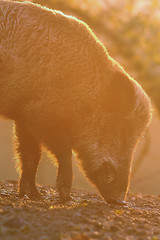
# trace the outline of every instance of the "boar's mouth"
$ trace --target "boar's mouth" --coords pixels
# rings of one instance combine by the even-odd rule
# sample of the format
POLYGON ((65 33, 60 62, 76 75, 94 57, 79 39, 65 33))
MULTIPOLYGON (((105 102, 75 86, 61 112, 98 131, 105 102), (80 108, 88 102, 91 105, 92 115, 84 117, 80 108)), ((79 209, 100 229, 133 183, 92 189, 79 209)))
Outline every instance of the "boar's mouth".
POLYGON ((106 202, 111 204, 118 205, 126 205, 126 202, 125 201, 121 201, 113 199, 109 200, 106 201, 106 202))
POLYGON ((115 199, 110 199, 112 200, 106 200, 107 203, 117 205, 126 205, 126 203, 123 199, 123 201, 115 199))
POLYGON ((105 196, 104 197, 102 193, 102 196, 106 202, 110 204, 121 205, 125 205, 126 204, 125 197, 126 194, 124 193, 118 193, 117 196, 111 196, 113 197, 110 196, 109 198, 105 196))

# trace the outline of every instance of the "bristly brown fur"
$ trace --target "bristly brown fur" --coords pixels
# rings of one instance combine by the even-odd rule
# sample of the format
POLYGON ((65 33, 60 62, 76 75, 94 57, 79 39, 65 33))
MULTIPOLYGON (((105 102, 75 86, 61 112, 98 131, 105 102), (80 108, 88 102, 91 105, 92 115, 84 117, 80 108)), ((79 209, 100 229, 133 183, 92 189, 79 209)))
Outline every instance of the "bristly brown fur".
POLYGON ((36 198, 40 196, 35 184, 35 177, 43 145, 56 156, 58 163, 57 186, 61 201, 69 200, 72 181, 72 163, 71 158, 72 150, 76 151, 82 161, 82 165, 87 176, 97 187, 105 200, 118 198, 126 193, 128 187, 132 157, 138 139, 149 123, 151 118, 151 105, 148 97, 137 82, 129 76, 119 64, 109 56, 106 49, 87 25, 72 16, 68 16, 59 11, 55 11, 27 2, 23 3, 10 1, 0 0, 0 114, 15 121, 16 151, 21 163, 21 173, 19 187, 19 193, 22 198, 26 193, 29 197, 36 198))

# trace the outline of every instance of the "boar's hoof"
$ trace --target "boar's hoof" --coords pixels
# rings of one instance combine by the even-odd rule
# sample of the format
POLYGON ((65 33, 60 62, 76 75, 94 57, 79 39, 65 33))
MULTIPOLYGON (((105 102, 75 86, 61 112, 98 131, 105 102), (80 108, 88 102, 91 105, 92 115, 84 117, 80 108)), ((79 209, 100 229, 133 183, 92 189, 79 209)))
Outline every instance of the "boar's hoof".
POLYGON ((40 200, 44 198, 42 196, 37 189, 32 190, 30 191, 26 191, 22 189, 22 190, 19 191, 19 198, 23 198, 25 195, 31 199, 32 200, 40 200))
POLYGON ((20 181, 19 194, 19 198, 23 198, 25 195, 28 197, 32 200, 41 200, 42 198, 42 196, 39 192, 36 186, 34 185, 33 185, 26 183, 23 182, 23 185, 20 181))
POLYGON ((106 202, 110 204, 121 205, 126 205, 126 202, 124 201, 113 199, 109 199, 111 200, 106 200, 106 202))
POLYGON ((70 189, 64 187, 60 189, 62 190, 59 191, 59 202, 62 203, 68 202, 68 201, 72 200, 72 197, 70 195, 70 189))
POLYGON ((25 196, 29 197, 31 200, 39 200, 43 199, 42 195, 40 194, 38 190, 33 192, 34 191, 28 192, 29 191, 25 191, 21 190, 23 191, 19 191, 19 198, 23 198, 25 196))
POLYGON ((72 201, 73 198, 71 196, 67 196, 69 197, 63 198, 59 197, 59 203, 62 204, 63 204, 69 201, 72 201))

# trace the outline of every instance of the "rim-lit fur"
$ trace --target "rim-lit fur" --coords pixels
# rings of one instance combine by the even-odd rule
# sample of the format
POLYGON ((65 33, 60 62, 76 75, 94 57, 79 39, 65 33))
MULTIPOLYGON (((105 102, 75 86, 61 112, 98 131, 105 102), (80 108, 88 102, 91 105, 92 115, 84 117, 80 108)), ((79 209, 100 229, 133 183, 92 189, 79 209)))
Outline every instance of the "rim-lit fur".
POLYGON ((82 165, 87 176, 97 187, 104 198, 117 198, 125 194, 128 186, 132 156, 138 139, 150 122, 151 116, 151 107, 149 98, 144 92, 139 84, 131 78, 117 62, 109 56, 106 49, 87 25, 75 18, 28 2, 24 3, 0 0, 0 114, 15 121, 15 133, 17 140, 17 151, 21 164, 20 195, 39 196, 35 184, 35 177, 40 157, 42 145, 49 149, 57 158, 59 169, 57 177, 57 186, 60 196, 64 201, 68 201, 72 180, 71 150, 75 150, 82 161, 82 165))

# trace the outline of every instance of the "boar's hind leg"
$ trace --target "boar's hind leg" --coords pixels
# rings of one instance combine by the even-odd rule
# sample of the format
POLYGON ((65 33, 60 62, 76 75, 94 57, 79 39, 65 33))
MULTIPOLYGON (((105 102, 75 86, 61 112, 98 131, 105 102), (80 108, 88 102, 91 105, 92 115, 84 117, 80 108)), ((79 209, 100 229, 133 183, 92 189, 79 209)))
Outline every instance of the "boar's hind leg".
POLYGON ((58 163, 58 170, 57 174, 56 185, 59 195, 59 201, 64 203, 65 202, 69 201, 71 199, 70 194, 72 183, 72 175, 73 177, 72 170, 72 153, 70 141, 69 137, 66 130, 62 126, 60 131, 60 129, 54 131, 54 135, 52 139, 49 140, 51 141, 47 143, 48 147, 52 153, 54 153, 57 159, 58 163))
POLYGON ((40 145, 38 141, 34 137, 30 131, 24 126, 18 123, 15 123, 15 134, 16 152, 20 162, 19 164, 20 170, 19 192, 19 196, 22 197, 26 195, 32 199, 40 198, 41 196, 39 192, 36 187, 35 180, 37 169, 40 158, 41 153, 40 149, 40 145))

